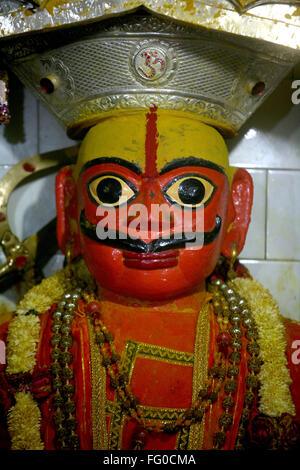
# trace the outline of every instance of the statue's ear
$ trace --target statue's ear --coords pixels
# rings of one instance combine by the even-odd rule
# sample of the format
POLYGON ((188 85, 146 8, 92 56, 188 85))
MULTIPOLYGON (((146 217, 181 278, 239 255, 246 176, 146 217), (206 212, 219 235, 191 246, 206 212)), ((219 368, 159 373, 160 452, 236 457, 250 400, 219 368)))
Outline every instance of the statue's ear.
POLYGON ((222 246, 222 254, 227 258, 231 257, 233 248, 237 249, 237 254, 239 254, 243 248, 251 218, 251 212, 253 197, 253 183, 250 174, 244 169, 236 169, 231 186, 231 195, 228 212, 227 222, 227 232, 224 238, 222 246))
POLYGON ((72 173, 72 167, 63 167, 56 176, 56 196, 57 218, 57 238, 59 247, 65 255, 69 250, 72 259, 76 257, 80 254, 80 247, 77 220, 77 209, 76 186, 72 173))

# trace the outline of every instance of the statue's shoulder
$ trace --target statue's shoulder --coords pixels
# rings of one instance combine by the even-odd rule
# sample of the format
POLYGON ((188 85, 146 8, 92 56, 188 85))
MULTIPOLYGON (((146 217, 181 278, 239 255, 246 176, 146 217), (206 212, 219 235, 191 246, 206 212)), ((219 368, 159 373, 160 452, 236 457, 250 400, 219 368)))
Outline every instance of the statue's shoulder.
POLYGON ((40 283, 31 288, 24 296, 17 306, 10 321, 3 324, 0 331, 6 344, 6 373, 11 374, 21 374, 32 373, 36 363, 36 353, 38 345, 51 308, 57 303, 64 293, 64 281, 65 275, 64 270, 60 270, 40 283))
POLYGON ((33 287, 25 294, 23 298, 19 303, 16 308, 16 315, 27 315, 29 311, 33 310, 37 312, 38 314, 42 314, 51 308, 52 304, 58 301, 63 296, 65 289, 65 270, 59 270, 49 277, 43 280, 38 284, 33 287))
MULTIPOLYGON (((54 303, 56 303, 61 299, 71 283, 80 281, 83 285, 88 285, 92 283, 92 278, 86 267, 85 262, 81 259, 72 264, 72 269, 71 276, 73 276, 73 282, 70 278, 66 268, 57 271, 49 277, 44 279, 38 284, 33 287, 24 295, 23 299, 19 302, 13 315, 11 314, 5 321, 11 320, 13 316, 13 322, 16 316, 25 316, 29 315, 31 311, 35 311, 38 315, 42 315, 50 309, 54 303)), ((0 319, 0 326, 2 323, 0 319)))
POLYGON ((52 275, 30 289, 24 296, 17 306, 11 320, 3 324, 2 328, 3 332, 3 336, 6 336, 7 350, 7 364, 6 371, 11 374, 15 374, 28 372, 32 372, 35 362, 35 355, 38 343, 42 337, 44 329, 47 323, 47 319, 55 306, 62 298, 71 285, 79 282, 85 285, 91 282, 89 273, 82 259, 73 263, 72 270, 66 268, 59 270, 52 275))
MULTIPOLYGON (((284 325, 287 347, 286 351, 289 362, 294 366, 294 368, 298 373, 300 378, 300 322, 296 321, 296 320, 284 317, 281 317, 282 324, 284 325)), ((299 389, 300 392, 300 386, 299 389)))
POLYGON ((57 302, 64 292, 64 287, 65 275, 64 270, 59 270, 54 274, 43 280, 26 292, 22 300, 17 305, 15 311, 3 313, 0 317, 0 340, 7 342, 10 336, 14 336, 17 330, 21 336, 25 336, 26 328, 31 323, 36 323, 39 321, 38 317, 46 315, 49 310, 54 303, 57 302), (36 317, 34 321, 32 317, 36 317))
POLYGON ((292 382, 290 387, 292 395, 296 410, 296 415, 299 422, 300 422, 300 322, 289 318, 282 317, 282 323, 285 329, 286 343, 286 355, 288 363, 288 366, 292 382))
POLYGON ((286 331, 287 339, 292 340, 290 341, 299 340, 299 344, 300 342, 300 321, 299 321, 289 318, 281 316, 281 320, 284 326, 286 331))

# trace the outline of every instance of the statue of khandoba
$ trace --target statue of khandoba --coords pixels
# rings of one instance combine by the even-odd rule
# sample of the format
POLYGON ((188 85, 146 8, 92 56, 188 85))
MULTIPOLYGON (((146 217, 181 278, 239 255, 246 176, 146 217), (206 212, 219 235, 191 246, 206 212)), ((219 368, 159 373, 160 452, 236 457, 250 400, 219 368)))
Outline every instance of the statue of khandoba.
POLYGON ((61 168, 56 179, 58 245, 66 257, 66 267, 30 289, 18 305, 11 321, 2 325, 0 331, 7 344, 7 362, 0 374, 0 397, 2 405, 2 445, 16 449, 194 450, 199 449, 290 449, 300 444, 300 370, 291 360, 291 342, 300 336, 300 326, 282 318, 272 297, 236 259, 244 244, 250 219, 253 192, 251 176, 243 169, 230 167, 224 138, 234 134, 296 62, 300 42, 298 17, 286 23, 283 34, 280 20, 291 5, 257 6, 255 16, 246 13, 256 2, 208 1, 204 10, 197 1, 170 2, 156 1, 73 2, 72 1, 8 2, 0 47, 6 63, 30 89, 42 99, 66 128, 69 136, 82 140, 76 163, 61 168))

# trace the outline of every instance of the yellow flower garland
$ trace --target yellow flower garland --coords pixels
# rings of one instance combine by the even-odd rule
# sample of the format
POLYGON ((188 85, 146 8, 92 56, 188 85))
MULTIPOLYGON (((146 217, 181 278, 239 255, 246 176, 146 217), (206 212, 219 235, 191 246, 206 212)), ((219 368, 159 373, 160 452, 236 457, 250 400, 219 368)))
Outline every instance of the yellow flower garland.
POLYGON ((40 428, 41 414, 38 406, 35 402, 31 394, 23 391, 15 394, 16 405, 8 411, 8 428, 12 441, 11 450, 43 450, 44 446, 40 437, 40 428))
POLYGON ((64 272, 61 270, 28 291, 21 302, 18 305, 16 309, 16 315, 9 325, 8 332, 7 363, 7 373, 19 373, 32 372, 36 362, 36 346, 38 342, 40 334, 40 322, 38 316, 31 314, 25 314, 30 310, 34 309, 37 313, 42 313, 48 310, 54 302, 58 301, 64 292, 65 278, 64 272))
POLYGON ((10 374, 24 373, 28 372, 32 373, 36 362, 36 347, 40 334, 40 321, 38 316, 32 314, 28 315, 19 314, 13 319, 9 325, 8 332, 7 359, 7 365, 6 372, 10 374))
MULTIPOLYGON (((63 271, 59 271, 52 276, 44 280, 38 285, 34 287, 27 293, 19 304, 16 309, 16 315, 9 325, 7 343, 7 374, 13 374, 29 372, 32 373, 36 362, 36 350, 40 335, 40 318, 35 314, 26 313, 33 308, 37 313, 42 313, 48 310, 54 302, 58 301, 64 292, 65 276, 63 271)), ((15 394, 16 404, 9 410, 8 417, 8 428, 12 441, 12 450, 42 450, 44 446, 40 436, 40 427, 41 415, 39 407, 30 393, 21 391, 15 394)))
POLYGON ((260 396, 259 408, 262 413, 272 417, 278 417, 283 413, 295 414, 295 409, 289 387, 292 381, 287 367, 285 329, 281 321, 278 307, 268 290, 264 289, 262 285, 257 281, 245 278, 237 278, 232 281, 232 286, 248 303, 250 307, 258 329, 258 341, 260 348, 260 356, 263 362, 259 376, 261 384, 259 392, 260 396))
POLYGON ((65 275, 63 270, 58 270, 55 274, 44 280, 39 284, 35 286, 27 292, 23 299, 18 305, 16 311, 19 314, 25 314, 28 310, 33 309, 39 313, 43 313, 49 309, 53 303, 57 301, 61 298, 65 291, 65 275))

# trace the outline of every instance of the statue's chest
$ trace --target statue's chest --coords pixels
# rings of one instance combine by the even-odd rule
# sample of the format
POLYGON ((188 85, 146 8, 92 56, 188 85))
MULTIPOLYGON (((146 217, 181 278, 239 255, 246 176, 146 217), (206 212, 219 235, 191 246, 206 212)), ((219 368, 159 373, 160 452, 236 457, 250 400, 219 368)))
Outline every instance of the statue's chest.
MULTIPOLYGON (((181 312, 152 310, 148 309, 122 308, 118 305, 102 305, 101 317, 107 331, 113 334, 114 338, 101 344, 97 343, 95 325, 87 316, 75 315, 72 328, 73 344, 71 348, 74 376, 71 382, 75 388, 72 399, 76 404, 77 433, 80 439, 80 448, 85 449, 132 449, 134 436, 141 425, 147 428, 159 427, 160 431, 150 432, 144 449, 183 449, 181 450, 202 448, 206 419, 192 426, 182 427, 175 433, 162 431, 163 426, 175 425, 196 400, 199 390, 204 386, 210 365, 210 353, 211 335, 209 307, 208 303, 200 312, 189 310, 181 312), (118 363, 107 366, 104 360, 105 355, 111 357, 112 353, 119 353, 118 363), (138 400, 135 408, 127 401, 130 395, 138 400), (120 374, 126 379, 126 387, 120 387, 120 374), (116 378, 117 388, 112 382, 116 378)), ((56 430, 51 417, 54 411, 51 399, 42 406, 42 413, 45 418, 44 437, 46 448, 55 448, 55 436, 56 430)), ((38 363, 43 367, 51 364, 51 319, 43 329, 42 345, 49 344, 48 348, 40 348, 38 363)))
MULTIPOLYGON (((182 352, 173 349, 145 343, 129 340, 121 357, 121 372, 127 377, 129 390, 138 400, 138 406, 143 422, 156 423, 160 424, 171 423, 179 419, 183 412, 191 405, 192 399, 193 367, 194 354, 182 352)), ((127 449, 133 446, 133 435, 137 427, 136 421, 132 419, 134 410, 126 408, 126 404, 110 386, 110 379, 108 376, 106 386, 106 410, 108 429, 108 444, 111 449, 123 448, 127 449)), ((155 447, 148 442, 149 448, 166 448, 176 448, 178 444, 173 436, 164 436, 164 438, 156 436, 156 440, 160 442, 160 446, 156 441, 155 447)), ((148 440, 153 441, 153 434, 148 440)))
POLYGON ((124 373, 128 378, 133 393, 137 395, 141 403, 151 406, 167 406, 180 405, 184 407, 188 406, 191 398, 190 390, 187 397, 187 390, 183 394, 183 389, 190 387, 193 375, 194 353, 197 319, 197 314, 193 312, 183 315, 179 313, 143 310, 139 309, 137 314, 133 308, 124 312, 111 310, 103 312, 104 322, 108 330, 114 334, 114 345, 121 358, 121 364, 124 373))
MULTIPOLYGON (((120 356, 120 372, 126 377, 129 391, 139 400, 139 408, 143 421, 160 424, 171 423, 179 419, 183 412, 191 406, 193 392, 194 354, 197 320, 197 315, 192 311, 180 317, 180 313, 143 310, 136 312, 132 308, 124 312, 110 309, 103 312, 104 322, 107 327, 114 335, 114 346, 120 356)), ((111 384, 110 376, 106 373, 106 420, 108 428, 107 442, 109 448, 114 449, 120 448, 127 449, 132 446, 133 436, 137 427, 136 422, 132 417, 132 410, 128 410, 111 384)), ((177 448, 187 446, 187 434, 184 430, 176 436, 172 435, 156 436, 153 432, 147 443, 147 448, 177 448)))

